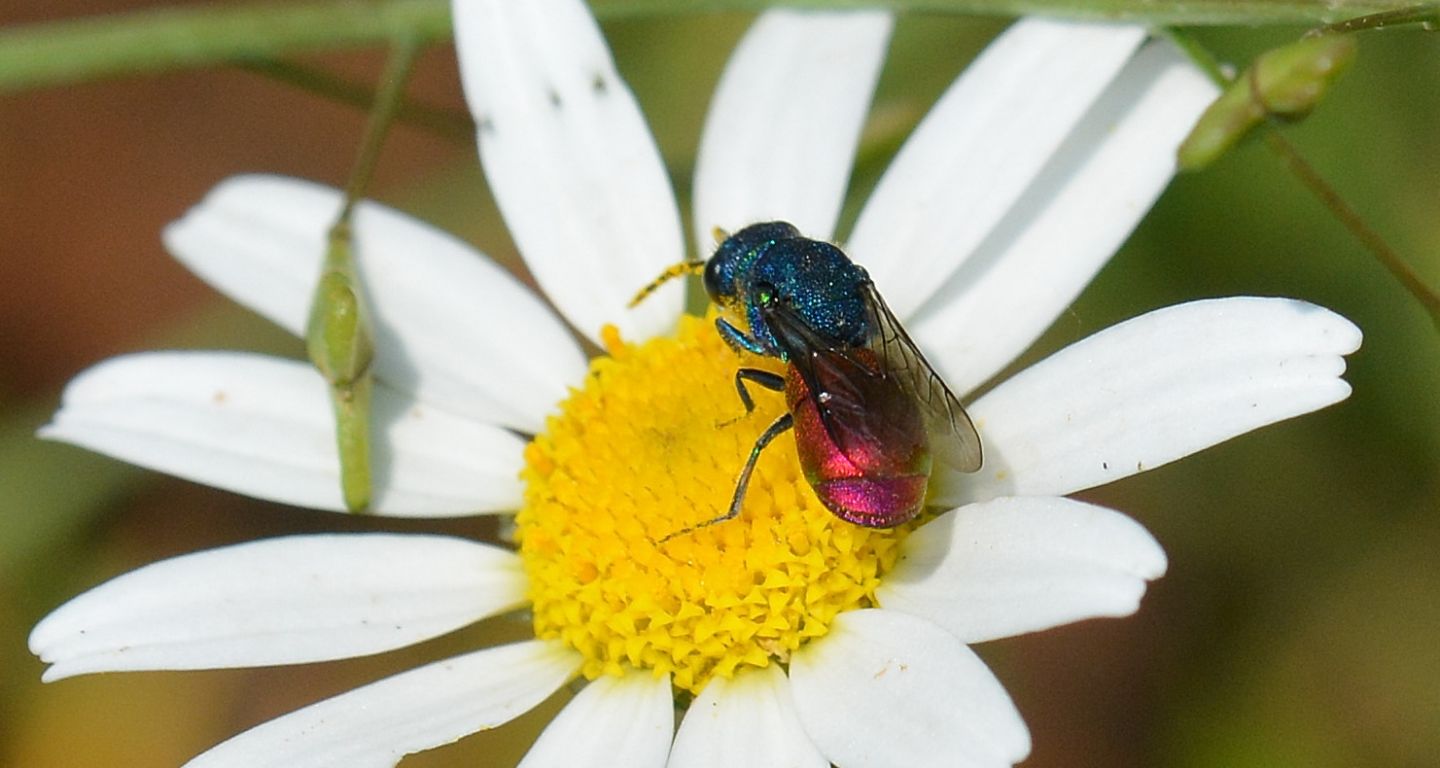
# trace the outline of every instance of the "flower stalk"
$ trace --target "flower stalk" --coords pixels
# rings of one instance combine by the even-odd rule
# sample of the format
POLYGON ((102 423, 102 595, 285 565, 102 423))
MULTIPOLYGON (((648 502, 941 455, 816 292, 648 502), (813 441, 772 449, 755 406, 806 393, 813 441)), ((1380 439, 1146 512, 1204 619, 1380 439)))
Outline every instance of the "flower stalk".
POLYGON ((369 118, 358 159, 347 184, 343 205, 328 234, 323 270, 315 290, 306 332, 307 351, 311 361, 330 385, 330 396, 336 421, 336 436, 341 468, 341 486, 346 507, 352 512, 363 512, 369 507, 371 495, 370 454, 370 410, 373 385, 374 334, 362 284, 356 271, 352 239, 354 210, 372 176, 385 138, 397 110, 419 47, 410 39, 397 40, 382 78, 382 85, 369 118))
MULTIPOLYGON (((343 48, 374 47, 404 36, 422 45, 449 39, 451 32, 450 8, 446 0, 312 0, 305 2, 234 7, 181 7, 28 25, 0 31, 0 93, 141 74, 226 65, 343 48)), ((1367 14, 1402 11, 1414 4, 1398 0, 1176 0, 1167 3, 1150 0, 790 0, 789 6, 803 8, 885 7, 894 11, 1009 16, 1029 14, 1162 25, 1210 25, 1313 24, 1334 22, 1367 14)), ((762 10, 772 4, 769 0, 591 0, 597 17, 612 18, 762 10)))
MULTIPOLYGON (((366 112, 374 108, 377 98, 373 88, 368 85, 350 81, 320 68, 290 61, 274 60, 257 60, 239 63, 242 68, 268 78, 366 112)), ((393 120, 428 132, 438 137, 467 147, 473 142, 476 128, 468 114, 401 98, 396 108, 393 120)))
POLYGON ((1212 104, 1177 151, 1179 168, 1189 171, 1201 170, 1214 162, 1254 128, 1260 127, 1267 146, 1286 164, 1287 168, 1424 309, 1435 326, 1440 330, 1440 293, 1429 286, 1417 272, 1338 192, 1275 127, 1280 120, 1303 118, 1326 92, 1330 81, 1346 68, 1354 55, 1353 32, 1411 23, 1432 24, 1436 11, 1434 3, 1363 17, 1322 28, 1298 42, 1263 54, 1239 77, 1228 76, 1211 52, 1182 30, 1168 29, 1164 33, 1214 82, 1227 90, 1212 104))
POLYGON ((1330 86, 1354 59, 1357 47, 1353 35, 1327 35, 1304 38, 1294 43, 1267 51, 1229 85, 1221 96, 1208 108, 1177 152, 1180 169, 1188 171, 1203 169, 1225 154, 1253 129, 1268 119, 1297 120, 1309 114, 1328 91, 1330 86))

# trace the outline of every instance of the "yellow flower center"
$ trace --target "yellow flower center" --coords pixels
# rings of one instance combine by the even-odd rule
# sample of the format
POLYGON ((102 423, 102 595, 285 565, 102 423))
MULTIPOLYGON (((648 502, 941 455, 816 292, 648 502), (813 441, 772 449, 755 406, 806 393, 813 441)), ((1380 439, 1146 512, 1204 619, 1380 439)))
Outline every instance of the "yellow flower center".
POLYGON ((609 327, 604 335, 609 354, 593 360, 582 389, 575 390, 525 451, 525 502, 517 517, 519 547, 528 575, 537 636, 560 639, 584 655, 583 673, 592 678, 638 668, 673 674, 674 686, 698 693, 710 676, 730 676, 742 665, 762 667, 782 661, 809 639, 823 635, 839 612, 871 605, 881 575, 893 565, 905 530, 870 530, 835 518, 818 500, 800 472, 791 432, 775 440, 761 455, 739 517, 661 540, 726 512, 738 474, 760 433, 785 411, 783 394, 750 387, 758 408, 746 416, 732 380, 741 364, 781 372, 779 361, 734 355, 707 320, 685 315, 675 336, 628 345, 609 327))

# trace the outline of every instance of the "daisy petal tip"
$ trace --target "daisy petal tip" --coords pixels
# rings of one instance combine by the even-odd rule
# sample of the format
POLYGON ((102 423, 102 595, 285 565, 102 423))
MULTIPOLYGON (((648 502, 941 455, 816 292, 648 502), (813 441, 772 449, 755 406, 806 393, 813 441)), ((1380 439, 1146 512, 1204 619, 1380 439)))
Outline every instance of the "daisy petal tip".
POLYGON ((997 765, 1004 766, 1015 766, 1028 758, 1033 748, 1032 739, 1028 727, 1023 720, 1017 718, 1010 725, 1010 729, 997 733, 997 765))
POLYGON ((1353 388, 1346 380, 1337 378, 1334 387, 1334 398, 1333 402, 1339 402, 1347 399, 1353 393, 1353 388))
POLYGON ((92 660, 58 660, 37 653, 42 661, 50 665, 43 670, 40 678, 42 683, 51 683, 88 674, 110 671, 92 660))
POLYGON ((1312 344, 1316 353, 1347 355, 1358 351, 1363 341, 1363 333, 1357 325, 1339 313, 1319 305, 1296 299, 1279 299, 1286 304, 1295 318, 1295 334, 1303 337, 1312 344))
POLYGON ((1279 378, 1297 378, 1310 384, 1315 410, 1347 399, 1352 391, 1351 385, 1342 378, 1347 369, 1345 357, 1359 350, 1363 342, 1363 334, 1359 327, 1347 318, 1327 308, 1304 301, 1284 299, 1285 307, 1291 314, 1281 332, 1291 336, 1288 353, 1277 356, 1275 374, 1279 378))
POLYGON ((1332 315, 1336 328, 1328 333, 1335 341, 1335 351, 1342 355, 1348 355, 1358 351, 1363 343, 1363 333, 1359 327, 1351 321, 1341 315, 1325 310, 1332 315))
POLYGON ((1167 571, 1167 557, 1156 539, 1138 522, 1112 510, 1062 497, 1004 497, 962 507, 927 524, 907 539, 905 554, 877 594, 883 608, 902 611, 937 623, 968 644, 1043 630, 1090 618, 1127 616, 1137 611, 1148 585, 1167 571))
POLYGON ((36 429, 35 438, 49 442, 66 444, 88 449, 92 448, 86 443, 92 431, 86 428, 83 418, 76 416, 80 409, 63 405, 52 417, 50 421, 36 429))
POLYGON ((1085 505, 1093 516, 1092 528, 1098 530, 1110 529, 1102 538, 1101 548, 1110 550, 1097 552, 1095 556, 1107 560, 1113 564, 1116 570, 1137 578, 1143 593, 1143 583, 1155 580, 1165 575, 1168 569, 1168 558, 1158 540, 1140 523, 1129 517, 1103 507, 1085 505))
POLYGON ((197 203, 162 228, 162 241, 170 252, 184 261, 189 249, 182 246, 196 243, 194 237, 205 236, 218 219, 229 216, 251 214, 269 209, 277 198, 291 198, 304 197, 311 199, 326 195, 328 190, 320 185, 297 178, 270 174, 242 174, 225 178, 212 187, 197 203))
POLYGON ((145 357, 148 353, 137 353, 114 356, 91 365, 72 377, 64 386, 61 392, 60 407, 52 417, 51 422, 41 430, 57 426, 69 406, 102 400, 115 388, 110 385, 110 376, 125 376, 124 371, 130 367, 130 361, 145 357))
POLYGON ((1353 323, 1330 310, 1300 300, 1243 296, 1195 301, 1154 310, 1082 340, 1012 377, 971 405, 970 416, 986 427, 988 471, 963 479, 942 476, 936 485, 939 499, 948 504, 1006 496, 1060 496, 1101 485, 1165 464, 1259 428, 1324 408, 1346 398, 1352 390, 1341 377, 1347 367, 1343 356, 1359 348, 1363 335, 1353 323))
POLYGON ((62 444, 93 451, 97 449, 88 441, 93 434, 83 426, 69 423, 68 415, 62 412, 57 413, 51 422, 37 429, 35 437, 46 442, 62 444))
POLYGON ((262 201, 269 196, 285 193, 294 194, 323 194, 328 198, 336 195, 335 190, 315 182, 280 174, 248 173, 226 177, 216 184, 202 199, 197 208, 212 206, 226 207, 231 204, 253 201, 262 201))
POLYGON ((38 622, 32 630, 28 639, 28 647, 31 653, 48 666, 42 671, 41 680, 44 684, 101 670, 91 661, 87 664, 85 659, 65 650, 68 645, 72 645, 77 638, 84 635, 84 629, 76 630, 71 619, 71 612, 62 606, 38 622))
POLYGON ((1168 558, 1158 542, 1152 539, 1153 547, 1147 560, 1139 564, 1135 572, 1136 575, 1148 582, 1157 580, 1165 575, 1168 571, 1168 558))
POLYGON ((59 609, 44 617, 32 628, 27 640, 27 646, 31 653, 39 657, 43 662, 50 663, 54 660, 50 657, 47 649, 52 643, 55 633, 54 626, 56 621, 55 617, 59 609))

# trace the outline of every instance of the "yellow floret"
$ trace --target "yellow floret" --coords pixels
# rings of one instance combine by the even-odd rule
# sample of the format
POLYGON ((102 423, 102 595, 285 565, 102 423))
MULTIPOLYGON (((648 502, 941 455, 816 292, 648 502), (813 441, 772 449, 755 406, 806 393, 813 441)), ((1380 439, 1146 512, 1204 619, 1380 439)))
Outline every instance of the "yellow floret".
POLYGON ((732 376, 741 365, 783 372, 778 360, 740 358, 724 345, 708 320, 685 316, 676 336, 627 345, 612 328, 604 334, 609 355, 593 360, 582 389, 575 390, 525 451, 525 503, 517 517, 520 551, 528 573, 537 637, 560 638, 584 656, 583 673, 591 678, 637 668, 672 674, 675 686, 698 693, 710 677, 784 660, 805 641, 824 635, 837 613, 871 605, 882 574, 893 564, 904 532, 864 529, 838 519, 821 505, 799 471, 792 433, 775 440, 758 462, 740 517, 659 541, 727 510, 738 473, 759 434, 785 410, 784 395, 752 388, 758 408, 747 417, 735 392, 732 376))

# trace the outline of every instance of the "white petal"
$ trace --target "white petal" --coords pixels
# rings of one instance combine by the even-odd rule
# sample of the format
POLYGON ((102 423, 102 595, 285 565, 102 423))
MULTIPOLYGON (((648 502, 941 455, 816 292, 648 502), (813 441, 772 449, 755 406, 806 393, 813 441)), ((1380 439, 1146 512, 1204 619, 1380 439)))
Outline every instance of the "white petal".
POLYGON ((684 296, 678 283, 663 289, 635 310, 626 308, 629 299, 665 267, 682 259, 684 251, 678 212, 660 156, 629 87, 622 81, 596 24, 582 0, 467 0, 453 4, 457 48, 465 94, 479 128, 479 149, 488 181, 520 251, 546 293, 579 331, 598 341, 602 324, 615 323, 627 338, 644 338, 673 326, 684 296))
POLYGON ((952 635, 930 622, 894 611, 864 610, 838 615, 829 634, 799 649, 791 660, 791 679, 796 708, 804 727, 824 755, 835 765, 871 768, 896 768, 1009 766, 1029 755, 1029 734, 1007 693, 980 659, 952 635))
POLYGON ((829 764, 810 741, 800 724, 787 678, 777 666, 744 671, 731 678, 713 678, 691 705, 679 727, 668 768, 729 768, 733 766, 788 768, 826 768, 829 764))
POLYGON ((930 619, 969 644, 1045 629, 1092 617, 1129 615, 1137 609, 1147 581, 1163 575, 1167 563, 1162 549, 1142 525, 1108 509, 1060 497, 1007 497, 959 508, 928 523, 906 539, 900 560, 876 593, 882 606, 930 619))
POLYGON ((831 240, 843 200, 855 150, 893 24, 890 14, 876 11, 837 13, 769 10, 756 21, 732 55, 711 103, 695 166, 695 226, 699 255, 713 250, 712 230, 717 226, 730 233, 758 221, 787 220, 808 237, 831 240))
POLYGON ((1080 292, 1135 228, 1174 174, 1176 148, 1202 110, 1215 98, 1218 89, 1167 42, 1145 47, 1097 101, 1037 178, 978 248, 909 321, 908 327, 955 390, 965 392, 991 377, 1028 347, 1080 292))
POLYGON ((267 768, 391 768, 405 755, 447 744, 469 734, 502 725, 539 704, 571 677, 581 664, 579 656, 556 642, 530 641, 470 653, 408 671, 318 703, 263 724, 225 742, 187 763, 187 768, 267 768))
MULTIPOLYGON (((239 352, 159 352, 117 357, 83 372, 66 387, 61 408, 40 435, 69 442, 145 467, 250 496, 312 508, 343 511, 333 417, 326 383, 308 364, 239 352)), ((498 427, 473 422, 435 407, 418 404, 377 385, 373 400, 372 466, 374 513, 401 516, 454 516, 518 508, 521 497, 522 439, 498 427)))
POLYGON ((897 155, 862 212, 849 243, 849 253, 868 269, 892 309, 902 318, 908 317, 976 248, 1010 210, 1144 38, 1144 29, 1024 18, 995 40, 945 93, 897 155))
MULTIPOLYGON (((567 330, 531 291, 470 246, 427 224, 373 202, 363 202, 355 212, 354 249, 362 284, 368 295, 376 341, 375 374, 393 387, 455 412, 533 432, 543 426, 543 417, 583 374, 586 361, 567 330)), ((183 263, 216 288, 302 337, 326 245, 326 234, 342 204, 339 191, 298 179, 244 175, 219 184, 202 202, 164 231, 166 246, 183 263)))
POLYGON ((1159 466, 1254 429, 1324 407, 1348 397, 1350 386, 1340 378, 1345 366, 1342 356, 1358 348, 1362 334, 1351 322, 1323 308, 1296 300, 1241 297, 1193 302, 1157 310, 1111 328, 1068 347, 1000 385, 969 408, 984 443, 985 465, 974 475, 941 474, 933 503, 952 505, 1010 495, 1065 495, 1159 466))
POLYGON ((524 602, 525 580, 517 555, 495 547, 451 537, 389 534, 333 534, 289 537, 252 542, 174 558, 120 576, 71 600, 37 625, 30 637, 30 649, 53 666, 44 675, 46 681, 98 671, 225 668, 301 663, 360 656, 413 644, 519 606, 524 602))
POLYGON ((668 675, 656 677, 645 671, 618 677, 602 677, 588 684, 547 727, 520 764, 520 768, 583 768, 587 766, 622 766, 637 768, 659 768, 665 765, 674 727, 674 704, 668 675))

